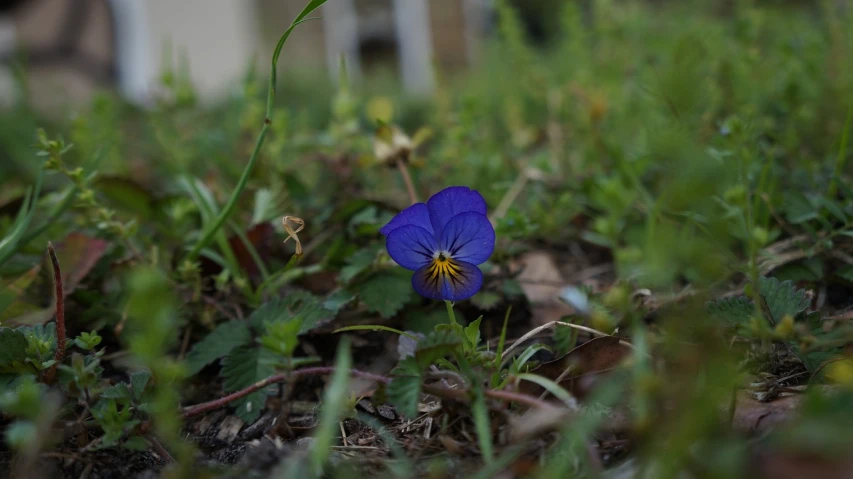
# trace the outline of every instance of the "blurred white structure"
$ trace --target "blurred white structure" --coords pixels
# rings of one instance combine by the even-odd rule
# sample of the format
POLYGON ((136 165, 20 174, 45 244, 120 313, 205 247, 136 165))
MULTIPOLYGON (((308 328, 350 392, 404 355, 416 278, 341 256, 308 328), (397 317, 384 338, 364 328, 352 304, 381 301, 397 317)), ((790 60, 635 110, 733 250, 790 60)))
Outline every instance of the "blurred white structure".
MULTIPOLYGON (((174 67, 186 58, 190 76, 202 101, 217 99, 237 83, 250 66, 266 67, 276 40, 308 0, 24 0, 22 5, 10 12, 0 13, 0 58, 7 67, 0 66, 0 98, 8 103, 15 90, 10 86, 8 66, 18 51, 26 55, 31 97, 40 107, 87 100, 94 88, 114 85, 131 101, 146 103, 160 80, 163 66, 170 61, 174 67)), ((297 26, 283 52, 282 68, 326 69, 334 79, 342 54, 354 81, 378 65, 395 72, 406 89, 413 93, 429 93, 434 86, 434 65, 452 71, 474 61, 491 12, 490 0, 330 0, 311 16, 322 18, 297 26)))

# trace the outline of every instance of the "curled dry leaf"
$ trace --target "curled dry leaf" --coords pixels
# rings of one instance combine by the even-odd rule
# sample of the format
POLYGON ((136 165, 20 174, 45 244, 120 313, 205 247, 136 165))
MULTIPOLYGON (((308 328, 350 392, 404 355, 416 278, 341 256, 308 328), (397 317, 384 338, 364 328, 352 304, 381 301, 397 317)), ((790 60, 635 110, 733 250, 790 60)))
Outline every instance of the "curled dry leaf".
POLYGON ((293 238, 296 244, 295 256, 300 257, 303 255, 303 250, 301 242, 296 234, 303 230, 305 223, 303 219, 293 216, 284 216, 282 219, 282 224, 288 236, 284 241, 285 244, 289 239, 293 238), (295 230, 290 224, 289 226, 288 221, 291 222, 297 226, 295 230))

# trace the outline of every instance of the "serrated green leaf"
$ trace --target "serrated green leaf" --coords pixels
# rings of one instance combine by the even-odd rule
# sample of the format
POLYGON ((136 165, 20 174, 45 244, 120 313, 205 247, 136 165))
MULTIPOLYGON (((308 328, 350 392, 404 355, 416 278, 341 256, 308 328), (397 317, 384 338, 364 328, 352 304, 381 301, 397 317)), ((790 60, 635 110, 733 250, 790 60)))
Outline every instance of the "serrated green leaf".
POLYGON ((788 221, 793 224, 800 224, 818 218, 818 208, 813 204, 809 198, 802 194, 797 192, 791 192, 785 197, 783 207, 788 221))
POLYGON ((130 374, 130 382, 134 400, 138 401, 141 399, 150 378, 151 378, 151 372, 144 370, 142 371, 137 371, 130 374))
POLYGON ((348 283, 354 278, 371 266, 376 258, 376 247, 368 247, 358 251, 346 259, 346 266, 340 269, 339 279, 344 283, 348 283))
POLYGON ((332 313, 336 314, 344 307, 355 299, 355 295, 348 291, 343 289, 341 289, 327 296, 323 303, 323 307, 332 313))
POLYGON ((381 273, 373 276, 363 283, 357 286, 357 294, 360 299, 367 307, 369 311, 377 313, 384 318, 392 317, 399 311, 412 299, 414 292, 411 285, 410 274, 392 273, 381 273))
POLYGON ((0 367, 11 366, 26 360, 26 353, 28 342, 25 335, 20 330, 2 327, 0 330, 0 367))
POLYGON ((464 333, 467 340, 469 346, 472 351, 476 349, 479 344, 480 338, 480 331, 479 329, 483 316, 481 316, 464 328, 464 333))
POLYGON ((263 331, 264 323, 291 319, 297 316, 302 317, 302 324, 299 334, 303 334, 315 328, 324 322, 334 319, 337 312, 326 308, 319 298, 305 291, 293 291, 282 297, 266 303, 259 308, 250 316, 249 321, 252 328, 259 332, 263 331))
POLYGON ((186 360, 188 373, 192 375, 196 374, 209 364, 218 359, 227 355, 236 348, 248 344, 251 340, 251 333, 245 322, 235 320, 221 324, 202 340, 195 344, 187 356, 186 360))
POLYGON ((747 298, 743 296, 737 296, 718 299, 708 302, 706 306, 708 312, 712 317, 725 322, 732 326, 737 326, 747 324, 755 311, 753 303, 747 298))
POLYGON ((387 394, 389 402, 393 405, 398 412, 410 419, 416 417, 421 396, 422 384, 421 369, 414 357, 409 357, 404 360, 391 372, 392 380, 387 387, 387 394))
POLYGON ((132 396, 127 384, 123 382, 120 382, 104 390, 101 394, 101 398, 112 399, 123 399, 130 400, 132 396))
POLYGON ((778 268, 774 271, 774 277, 781 281, 790 280, 794 282, 803 281, 817 281, 824 277, 823 263, 820 258, 815 257, 796 262, 789 263, 778 268))
POLYGON ((302 323, 301 318, 297 317, 288 320, 271 322, 265 323, 266 331, 264 335, 259 339, 262 346, 274 354, 285 357, 289 357, 297 346, 298 342, 298 334, 302 323))
MULTIPOLYGON (((234 392, 245 388, 261 380, 274 374, 274 369, 271 365, 271 361, 275 357, 265 349, 250 345, 237 348, 223 360, 220 375, 224 380, 223 386, 227 393, 234 392)), ((252 423, 258 418, 266 400, 267 392, 262 390, 253 393, 231 404, 236 408, 235 414, 247 423, 252 423)))
POLYGON ((778 279, 770 277, 761 277, 759 280, 761 294, 764 298, 770 311, 772 318, 776 323, 780 322, 785 315, 790 315, 794 317, 806 310, 811 304, 804 290, 797 290, 792 281, 786 281, 780 282, 778 279))
POLYGON ((830 212, 838 220, 843 223, 847 223, 847 217, 839 206, 834 202, 826 198, 827 197, 820 196, 819 199, 820 204, 830 212))
POLYGON ((462 345, 462 339, 451 332, 434 332, 429 334, 418 342, 414 357, 419 367, 424 369, 438 360, 456 351, 462 345))
POLYGON ((837 270, 835 274, 846 281, 853 283, 853 266, 849 265, 845 265, 837 270))
POLYGON ((829 351, 812 351, 804 354, 795 347, 794 352, 800 359, 803 363, 808 371, 813 374, 820 369, 820 368, 825 362, 835 358, 838 356, 837 352, 829 351))

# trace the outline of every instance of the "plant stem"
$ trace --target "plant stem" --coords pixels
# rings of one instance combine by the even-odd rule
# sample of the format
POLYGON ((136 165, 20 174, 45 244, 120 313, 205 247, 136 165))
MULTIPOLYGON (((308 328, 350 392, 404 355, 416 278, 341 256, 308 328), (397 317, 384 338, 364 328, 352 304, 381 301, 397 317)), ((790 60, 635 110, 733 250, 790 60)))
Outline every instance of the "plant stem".
POLYGON ((849 140, 849 136, 851 125, 853 122, 853 104, 848 109, 848 110, 838 154, 836 158, 834 171, 831 183, 830 184, 827 197, 830 201, 835 197, 837 190, 837 186, 840 181, 840 177, 843 172, 846 161, 846 152, 849 140))
POLYGON ((22 240, 22 244, 27 244, 45 231, 51 226, 55 224, 59 217, 69 209, 72 206, 75 195, 79 188, 75 185, 71 185, 60 201, 48 215, 48 216, 42 224, 31 232, 22 240))
POLYGON ((446 305, 450 322, 450 323, 454 325, 458 324, 456 320, 454 311, 453 310, 453 304, 450 300, 445 300, 446 305))
POLYGON ((190 261, 194 261, 200 253, 213 239, 233 211, 240 196, 245 187, 257 161, 266 135, 270 127, 276 88, 276 75, 277 63, 283 46, 292 31, 296 26, 304 21, 306 16, 323 4, 326 0, 310 2, 300 13, 280 38, 273 52, 265 114, 262 127, 248 162, 229 200, 214 221, 204 232, 202 236, 196 243, 186 257, 190 261))
POLYGON ((415 189, 414 184, 409 173, 406 165, 402 159, 398 159, 396 163, 405 184, 412 204, 418 203, 418 197, 415 189))
POLYGON ((54 363, 45 375, 45 382, 52 383, 58 366, 64 359, 66 344, 66 333, 64 311, 64 297, 62 276, 59 262, 53 246, 49 241, 47 248, 52 264, 54 275, 54 281, 56 301, 56 330, 57 346, 54 357, 54 363))

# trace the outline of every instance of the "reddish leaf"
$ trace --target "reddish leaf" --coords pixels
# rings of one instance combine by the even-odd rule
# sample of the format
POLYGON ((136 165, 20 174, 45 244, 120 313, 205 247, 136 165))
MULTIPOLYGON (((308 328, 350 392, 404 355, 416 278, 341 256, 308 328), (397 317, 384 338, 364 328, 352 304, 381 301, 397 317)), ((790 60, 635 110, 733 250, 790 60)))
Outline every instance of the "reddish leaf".
POLYGON ((70 233, 56 248, 57 256, 62 266, 64 288, 66 296, 71 294, 104 254, 108 245, 107 241, 89 237, 80 233, 70 233))

